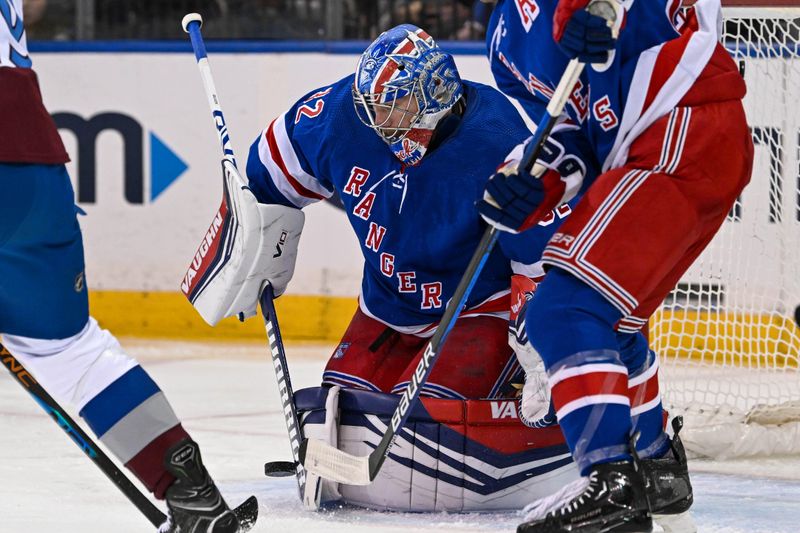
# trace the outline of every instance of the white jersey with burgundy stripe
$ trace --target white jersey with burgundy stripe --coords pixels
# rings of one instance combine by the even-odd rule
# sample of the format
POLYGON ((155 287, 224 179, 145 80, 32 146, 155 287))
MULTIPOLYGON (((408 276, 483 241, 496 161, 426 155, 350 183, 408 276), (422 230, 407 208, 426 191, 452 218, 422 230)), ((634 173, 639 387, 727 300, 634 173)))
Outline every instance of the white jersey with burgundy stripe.
MULTIPOLYGON (((599 72, 590 67, 585 70, 570 98, 561 121, 554 130, 580 132, 588 139, 604 171, 621 166, 625 161, 631 144, 654 121, 670 112, 691 88, 705 67, 718 43, 718 22, 721 18, 720 0, 699 0, 691 11, 692 24, 680 10, 680 0, 624 0, 625 22, 621 31, 614 60, 607 70, 599 72)), ((494 76, 499 88, 509 96, 518 100, 532 120, 539 121, 567 64, 567 58, 552 38, 553 18, 557 0, 500 0, 492 16, 487 33, 488 52, 494 76)))
POLYGON ((27 48, 26 34, 23 22, 23 13, 22 0, 0 0, 0 67, 22 67, 29 68, 31 64, 27 48))

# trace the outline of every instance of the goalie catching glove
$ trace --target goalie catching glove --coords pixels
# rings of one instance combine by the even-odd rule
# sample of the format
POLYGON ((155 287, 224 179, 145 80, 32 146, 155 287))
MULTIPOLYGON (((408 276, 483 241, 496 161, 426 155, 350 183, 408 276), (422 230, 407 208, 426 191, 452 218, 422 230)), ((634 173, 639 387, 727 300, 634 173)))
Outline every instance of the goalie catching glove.
POLYGON ((489 180, 486 186, 483 198, 477 202, 478 211, 485 221, 500 230, 514 233, 518 233, 532 227, 558 206, 571 200, 580 190, 586 171, 586 166, 579 157, 567 153, 562 143, 551 137, 544 141, 539 158, 529 172, 518 168, 522 154, 530 138, 524 143, 514 148, 507 161, 489 180))
POLYGON ((304 213, 298 209, 277 205, 259 204, 232 162, 223 159, 223 202, 181 283, 182 291, 206 322, 212 326, 224 318, 238 315, 241 319, 256 315, 257 303, 264 287, 269 283, 277 297, 283 293, 294 272, 299 238, 304 224, 304 213))

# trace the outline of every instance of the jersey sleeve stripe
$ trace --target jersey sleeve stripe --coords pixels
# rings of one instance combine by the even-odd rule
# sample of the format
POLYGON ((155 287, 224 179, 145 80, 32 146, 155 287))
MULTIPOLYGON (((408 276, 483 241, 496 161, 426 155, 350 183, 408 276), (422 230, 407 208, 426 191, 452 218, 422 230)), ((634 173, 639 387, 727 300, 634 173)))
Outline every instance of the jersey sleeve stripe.
MULTIPOLYGON (((281 170, 283 175, 292 186, 298 194, 307 198, 319 199, 323 199, 324 197, 305 187, 292 173, 287 167, 281 148, 284 148, 284 153, 288 156, 293 153, 293 149, 290 145, 287 151, 284 143, 279 143, 275 133, 275 125, 278 124, 278 134, 282 132, 280 126, 283 122, 283 115, 272 122, 268 128, 266 134, 266 138, 270 151, 273 160, 281 170)), ((313 177, 306 175, 312 179, 313 177)))
POLYGON ((314 177, 303 171, 286 133, 285 127, 282 127, 284 114, 272 122, 260 138, 258 150, 260 161, 267 169, 273 182, 278 189, 286 198, 299 207, 303 207, 318 200, 326 198, 331 195, 314 177))

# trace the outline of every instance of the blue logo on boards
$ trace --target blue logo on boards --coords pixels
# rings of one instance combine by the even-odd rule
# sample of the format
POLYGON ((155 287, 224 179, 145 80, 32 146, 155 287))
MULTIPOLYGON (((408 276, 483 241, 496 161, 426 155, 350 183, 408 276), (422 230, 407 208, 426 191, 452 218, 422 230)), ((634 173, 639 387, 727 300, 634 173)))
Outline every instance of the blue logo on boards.
POLYGON ((159 138, 155 133, 150 132, 150 140, 151 186, 150 201, 152 202, 184 173, 188 169, 188 165, 159 138))

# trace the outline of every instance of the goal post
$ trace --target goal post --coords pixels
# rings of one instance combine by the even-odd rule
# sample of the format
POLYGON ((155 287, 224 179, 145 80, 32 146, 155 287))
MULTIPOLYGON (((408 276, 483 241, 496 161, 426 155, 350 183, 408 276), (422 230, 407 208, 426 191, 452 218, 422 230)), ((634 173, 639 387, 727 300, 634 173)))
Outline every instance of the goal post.
POLYGON ((694 454, 720 458, 800 453, 800 240, 800 43, 800 0, 724 0, 723 42, 745 77, 748 89, 744 103, 755 146, 755 158, 752 178, 714 240, 685 275, 650 321, 650 342, 661 358, 664 405, 673 414, 683 414, 686 424, 684 441, 694 454))

